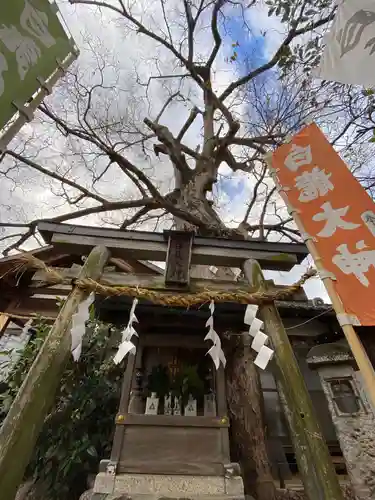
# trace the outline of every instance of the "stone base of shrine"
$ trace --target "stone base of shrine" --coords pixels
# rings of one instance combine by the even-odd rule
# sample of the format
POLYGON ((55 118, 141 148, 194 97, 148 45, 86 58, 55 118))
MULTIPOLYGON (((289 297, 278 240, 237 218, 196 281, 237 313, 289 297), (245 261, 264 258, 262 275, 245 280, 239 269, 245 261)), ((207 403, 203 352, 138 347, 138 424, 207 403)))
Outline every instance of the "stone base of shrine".
MULTIPOLYGON (((178 496, 173 497, 169 497, 157 495, 140 495, 118 494, 105 494, 99 493, 87 492, 81 496, 80 500, 182 500, 182 498, 178 496)), ((219 495, 197 496, 193 496, 195 497, 189 495, 188 497, 183 497, 183 500, 256 500, 251 496, 242 496, 219 495)))
POLYGON ((112 475, 104 472, 97 475, 95 481, 91 500, 121 500, 125 499, 144 500, 161 500, 184 498, 184 500, 244 500, 244 494, 242 477, 201 476, 185 475, 128 474, 112 475))

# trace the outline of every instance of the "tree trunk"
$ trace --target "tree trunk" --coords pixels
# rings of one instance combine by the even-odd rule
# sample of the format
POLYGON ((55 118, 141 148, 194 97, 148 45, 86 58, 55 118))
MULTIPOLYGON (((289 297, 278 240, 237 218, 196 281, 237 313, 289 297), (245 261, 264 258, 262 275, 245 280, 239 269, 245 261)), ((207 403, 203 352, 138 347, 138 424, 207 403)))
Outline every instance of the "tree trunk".
MULTIPOLYGON (((195 183, 190 183, 177 186, 175 187, 181 190, 177 202, 177 206, 180 207, 201 220, 209 226, 210 230, 205 231, 205 236, 214 236, 219 234, 225 236, 228 232, 228 230, 222 222, 212 207, 210 201, 203 196, 200 191, 200 187, 195 183)), ((179 220, 179 224, 180 228, 188 227, 190 230, 195 228, 188 222, 179 220)), ((198 175, 196 181, 200 180, 198 175)), ((201 182, 204 184, 204 178, 201 182)), ((197 230, 199 234, 199 228, 197 230)))
POLYGON ((236 345, 229 357, 226 371, 227 379, 227 394, 229 411, 231 420, 232 438, 237 450, 243 476, 245 490, 245 494, 254 496, 258 500, 276 500, 276 490, 273 480, 266 447, 265 426, 263 412, 263 399, 259 375, 253 361, 253 356, 248 346, 241 346, 240 339, 236 337, 230 342, 236 345))
MULTIPOLYGON (((232 439, 238 451, 240 465, 241 465, 246 495, 252 495, 258 500, 276 500, 276 491, 272 476, 266 449, 265 432, 262 409, 263 405, 263 399, 259 376, 252 361, 252 356, 249 348, 243 349, 240 345, 238 349, 233 351, 233 357, 229 361, 226 371, 228 405, 231 416, 232 439)), ((192 183, 184 186, 181 182, 181 177, 175 167, 175 188, 180 190, 180 206, 203 219, 209 221, 213 229, 221 229, 224 235, 226 229, 206 199, 202 195, 201 189, 192 183)), ((179 230, 190 229, 185 222, 175 218, 175 228, 179 230)), ((196 275, 205 275, 203 266, 192 266, 190 273, 196 275)), ((229 267, 226 274, 233 274, 229 267)), ((228 341, 228 348, 233 348, 228 341)))

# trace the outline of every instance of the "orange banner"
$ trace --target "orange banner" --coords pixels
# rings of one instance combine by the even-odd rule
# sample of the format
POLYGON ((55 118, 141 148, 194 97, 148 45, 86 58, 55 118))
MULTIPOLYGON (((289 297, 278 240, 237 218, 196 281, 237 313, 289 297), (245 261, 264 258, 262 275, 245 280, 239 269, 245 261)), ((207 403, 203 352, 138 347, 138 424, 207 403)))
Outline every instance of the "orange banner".
POLYGON ((272 166, 276 171, 277 178, 288 199, 290 213, 297 212, 302 222, 306 233, 305 238, 310 236, 322 261, 323 267, 335 277, 334 285, 347 313, 356 316, 362 325, 375 325, 375 204, 327 140, 316 124, 311 124, 294 136, 290 143, 281 146, 273 154, 272 166))

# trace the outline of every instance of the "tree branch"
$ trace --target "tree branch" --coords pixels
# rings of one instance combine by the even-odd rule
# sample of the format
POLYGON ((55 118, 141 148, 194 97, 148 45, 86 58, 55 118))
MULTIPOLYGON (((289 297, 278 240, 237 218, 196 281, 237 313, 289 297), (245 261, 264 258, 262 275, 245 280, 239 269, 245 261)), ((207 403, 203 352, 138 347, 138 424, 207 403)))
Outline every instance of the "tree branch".
MULTIPOLYGON (((162 10, 163 14, 164 22, 166 26, 168 33, 170 43, 173 45, 173 40, 171 32, 167 18, 164 4, 165 2, 165 0, 160 0, 162 10)), ((122 7, 124 11, 125 9, 125 7, 123 3, 122 2, 122 7)))
POLYGON ((274 186, 268 193, 264 202, 261 214, 259 221, 259 238, 264 241, 264 221, 268 204, 269 201, 271 197, 275 192, 276 190, 276 186, 274 186))
POLYGON ((151 206, 144 206, 138 211, 129 219, 123 220, 125 221, 121 224, 120 229, 125 229, 136 222, 143 216, 147 214, 152 208, 151 206))
POLYGON ((194 51, 194 37, 195 23, 192 14, 190 5, 188 0, 183 0, 185 12, 186 20, 187 20, 188 38, 188 61, 189 65, 193 65, 194 51))
POLYGON ((295 27, 291 29, 286 37, 272 58, 266 63, 252 71, 245 76, 231 83, 220 96, 219 99, 222 102, 228 98, 234 90, 244 85, 261 74, 275 66, 277 64, 284 53, 285 49, 289 46, 293 39, 302 34, 307 33, 329 22, 334 17, 334 10, 331 14, 320 20, 310 24, 304 28, 298 29, 295 27))
POLYGON ((200 110, 196 107, 194 107, 191 111, 187 120, 185 124, 184 124, 176 138, 176 140, 180 142, 185 134, 192 124, 197 116, 200 110))
POLYGON ((19 237, 22 237, 24 233, 16 233, 14 234, 6 235, 2 237, 0 237, 0 242, 4 241, 8 239, 19 237))
POLYGON ((241 224, 246 224, 251 212, 251 211, 257 200, 258 188, 259 190, 260 185, 263 181, 267 171, 267 168, 264 164, 259 178, 256 183, 254 187, 253 193, 253 197, 248 205, 244 218, 241 224))
MULTIPOLYGON (((277 134, 273 135, 272 134, 268 135, 248 138, 244 137, 240 138, 241 137, 233 137, 231 140, 231 144, 241 145, 255 149, 259 148, 258 144, 263 145, 279 145, 280 140, 284 138, 284 134, 277 134)), ((263 148, 260 152, 264 153, 265 151, 263 148)))
POLYGON ((222 155, 222 161, 226 162, 229 167, 234 171, 241 170, 245 172, 250 173, 253 171, 254 167, 254 163, 253 161, 249 161, 241 162, 237 161, 231 152, 227 147, 223 152, 222 155))
POLYGON ((185 183, 190 177, 192 172, 187 163, 182 151, 183 150, 185 151, 193 157, 199 157, 199 155, 189 148, 179 143, 174 137, 167 127, 158 124, 153 122, 146 117, 143 122, 153 131, 160 141, 165 147, 165 151, 162 151, 170 156, 170 159, 181 174, 185 183))
POLYGON ((68 0, 72 4, 83 4, 96 6, 109 8, 111 10, 121 15, 127 19, 137 27, 139 33, 145 34, 147 36, 151 38, 165 47, 173 53, 177 59, 181 61, 186 68, 190 66, 188 62, 175 48, 172 44, 155 33, 146 28, 145 26, 131 15, 127 9, 121 10, 105 2, 97 0, 68 0))
POLYGON ((48 176, 81 192, 85 197, 93 199, 101 203, 105 203, 105 199, 98 195, 89 191, 86 188, 75 182, 70 180, 69 179, 54 172, 49 171, 35 162, 29 159, 24 157, 13 151, 7 150, 5 153, 37 171, 48 176))
MULTIPOLYGON (((201 76, 198 65, 197 67, 187 59, 170 43, 165 39, 161 37, 147 28, 139 21, 130 14, 127 9, 121 10, 105 2, 97 0, 68 0, 72 4, 81 4, 92 5, 102 7, 106 7, 120 14, 136 26, 138 32, 145 35, 159 43, 169 50, 189 71, 191 76, 204 92, 205 90, 210 94, 216 108, 220 110, 227 121, 231 129, 235 122, 231 114, 227 108, 211 89, 211 82, 201 76)), ((195 21, 196 24, 197 17, 195 21)))
POLYGON ((21 228, 27 228, 29 227, 29 223, 12 223, 0 222, 0 227, 4 227, 21 228))
POLYGON ((214 40, 215 44, 213 49, 206 64, 206 68, 211 68, 214 61, 219 51, 222 41, 217 25, 218 19, 218 14, 220 10, 227 1, 228 0, 217 0, 213 9, 212 17, 211 22, 211 30, 214 40))
POLYGON ((158 123, 161 117, 169 105, 173 100, 173 99, 179 95, 180 95, 180 92, 176 92, 171 95, 170 95, 165 103, 162 107, 155 120, 155 123, 158 123))
POLYGON ((61 215, 48 219, 49 221, 58 222, 63 222, 68 220, 80 218, 89 215, 96 214, 104 212, 114 211, 132 208, 148 206, 150 209, 155 208, 160 208, 159 204, 152 198, 145 199, 141 198, 143 199, 125 201, 113 202, 107 202, 101 205, 87 208, 83 209, 73 212, 61 215))
POLYGON ((66 132, 66 134, 70 134, 92 143, 96 146, 109 157, 109 159, 116 163, 127 176, 129 171, 141 181, 148 189, 151 195, 158 201, 163 202, 164 200, 162 196, 154 185, 144 173, 134 165, 126 158, 109 146, 102 142, 95 139, 88 133, 78 129, 70 127, 67 123, 62 120, 53 113, 44 105, 39 108, 39 109, 50 118, 66 132))
POLYGON ((159 208, 159 206, 152 197, 147 199, 142 199, 119 202, 107 202, 99 206, 91 207, 50 218, 37 219, 21 227, 27 227, 28 231, 21 236, 18 240, 7 248, 3 253, 6 255, 13 249, 17 249, 31 237, 35 233, 38 223, 45 221, 48 222, 66 222, 64 221, 75 219, 89 215, 118 210, 140 207, 159 208))

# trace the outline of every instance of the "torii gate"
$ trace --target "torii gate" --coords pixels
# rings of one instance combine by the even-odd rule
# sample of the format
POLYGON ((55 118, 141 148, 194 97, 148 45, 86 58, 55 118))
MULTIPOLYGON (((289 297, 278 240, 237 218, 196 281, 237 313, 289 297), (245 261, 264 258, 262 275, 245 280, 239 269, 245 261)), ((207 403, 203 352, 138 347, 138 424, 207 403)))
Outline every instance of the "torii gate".
MULTIPOLYGON (((154 233, 136 232, 48 223, 40 223, 38 229, 45 241, 70 254, 89 255, 79 272, 69 295, 11 407, 0 432, 0 485, 3 500, 13 500, 34 447, 45 417, 53 403, 60 379, 70 352, 70 338, 68 331, 72 317, 81 301, 87 297, 88 291, 74 284, 85 278, 99 279, 110 256, 119 257, 134 257, 141 260, 166 260, 164 291, 179 289, 183 291, 189 290, 189 274, 190 264, 195 264, 238 267, 242 269, 249 283, 252 292, 259 290, 267 293, 267 287, 261 269, 287 270, 303 260, 307 253, 306 247, 301 244, 271 243, 252 240, 244 241, 195 237, 191 234, 178 232, 154 233), (17 461, 11 460, 16 455, 17 461)), ((275 372, 279 393, 287 408, 287 419, 290 425, 296 454, 306 493, 310 500, 342 500, 342 494, 326 444, 318 425, 309 395, 279 314, 271 299, 260 308, 266 334, 270 336, 275 354, 275 372)))

